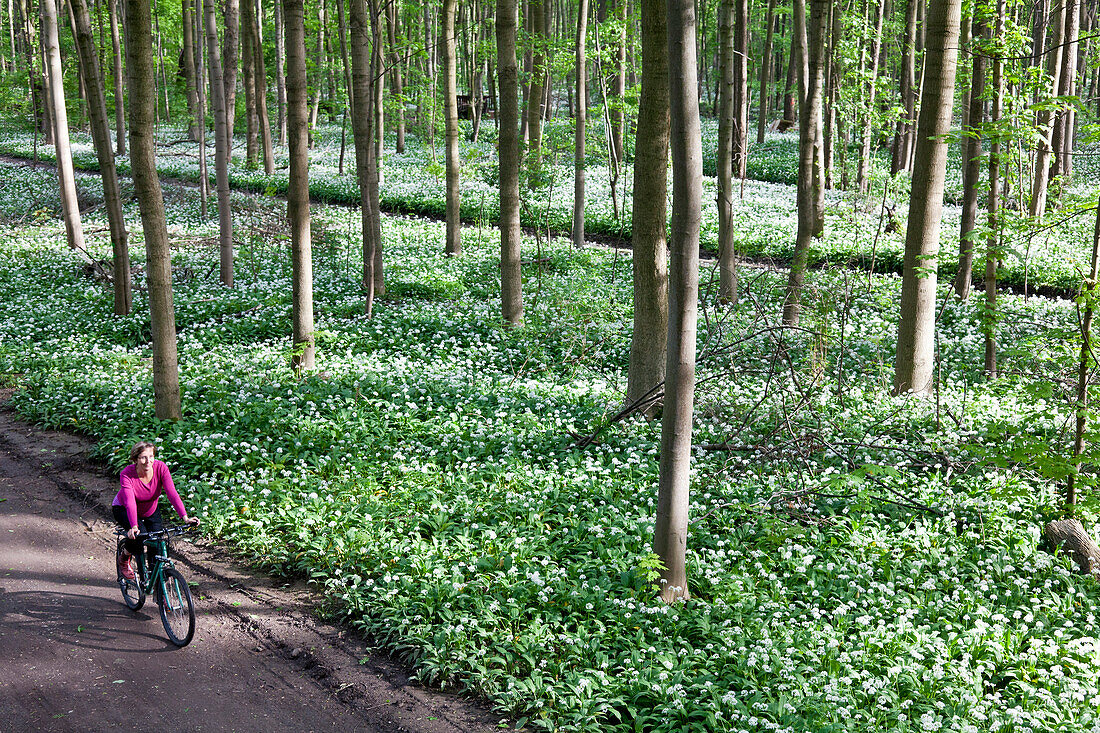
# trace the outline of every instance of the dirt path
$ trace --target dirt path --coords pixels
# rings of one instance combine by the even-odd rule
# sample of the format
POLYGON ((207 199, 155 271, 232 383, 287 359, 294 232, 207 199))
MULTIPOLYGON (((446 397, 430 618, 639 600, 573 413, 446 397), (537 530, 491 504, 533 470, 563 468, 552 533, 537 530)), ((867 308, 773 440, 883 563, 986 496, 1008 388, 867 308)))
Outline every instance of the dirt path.
POLYGON ((198 616, 196 636, 190 646, 178 650, 167 641, 153 600, 135 614, 123 607, 113 568, 113 523, 107 517, 116 479, 86 460, 88 442, 72 435, 34 430, 0 409, 0 732, 143 729, 188 731, 343 731, 451 733, 497 730, 501 718, 456 697, 413 687, 397 664, 376 655, 350 635, 311 616, 308 589, 278 586, 274 580, 236 567, 217 547, 179 542, 180 568, 193 584, 198 616))

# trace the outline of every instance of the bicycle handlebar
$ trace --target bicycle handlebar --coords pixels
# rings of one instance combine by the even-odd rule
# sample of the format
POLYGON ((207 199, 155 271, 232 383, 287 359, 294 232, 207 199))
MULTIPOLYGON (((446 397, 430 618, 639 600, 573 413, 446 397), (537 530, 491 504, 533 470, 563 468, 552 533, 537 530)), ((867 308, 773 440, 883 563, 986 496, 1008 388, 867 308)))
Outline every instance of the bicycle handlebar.
MULTIPOLYGON (((182 535, 191 530, 195 525, 188 524, 165 527, 161 530, 147 533, 143 532, 139 533, 134 539, 143 541, 149 539, 156 541, 166 539, 169 537, 182 535)), ((126 536, 129 531, 118 527, 115 533, 121 536, 126 536)))

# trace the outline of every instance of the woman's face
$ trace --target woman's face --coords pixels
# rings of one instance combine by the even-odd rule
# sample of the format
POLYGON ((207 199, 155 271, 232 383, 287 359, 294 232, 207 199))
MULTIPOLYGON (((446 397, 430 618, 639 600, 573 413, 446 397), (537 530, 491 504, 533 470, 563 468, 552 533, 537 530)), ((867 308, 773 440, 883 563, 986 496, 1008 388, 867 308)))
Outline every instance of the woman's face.
POLYGON ((154 449, 150 447, 142 451, 139 455, 136 462, 139 472, 144 474, 150 472, 152 468, 154 459, 154 449))

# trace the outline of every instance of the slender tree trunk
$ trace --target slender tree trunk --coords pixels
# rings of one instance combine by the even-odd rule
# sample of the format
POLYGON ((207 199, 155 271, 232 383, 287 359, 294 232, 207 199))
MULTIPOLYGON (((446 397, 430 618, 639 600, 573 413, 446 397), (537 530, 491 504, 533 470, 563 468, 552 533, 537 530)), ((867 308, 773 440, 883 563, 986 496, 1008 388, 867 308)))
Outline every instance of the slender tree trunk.
POLYGON ((457 101, 457 57, 455 35, 455 19, 457 0, 443 0, 442 11, 444 98, 444 106, 446 137, 446 235, 445 250, 448 255, 458 255, 462 252, 460 210, 460 187, 461 165, 459 146, 459 131, 457 101))
POLYGON ((799 21, 795 19, 790 42, 783 97, 783 115, 779 127, 779 131, 783 132, 796 125, 798 121, 796 115, 799 92, 798 88, 799 82, 798 71, 802 64, 802 48, 797 30, 799 21))
POLYGON ((1082 294, 1085 301, 1085 306, 1081 326, 1081 336, 1076 403, 1076 418, 1075 435, 1072 453, 1073 459, 1072 468, 1067 479, 1066 504, 1067 508, 1073 508, 1077 504, 1076 479, 1080 471, 1081 457, 1084 451, 1084 440, 1089 406, 1088 393, 1090 369, 1095 361, 1091 340, 1091 328, 1093 320, 1098 277, 1100 279, 1100 202, 1098 202, 1092 249, 1090 272, 1088 280, 1082 283, 1082 294))
POLYGON ((498 152, 499 162, 501 253, 501 285, 502 315, 506 326, 516 328, 523 325, 524 311, 522 296, 520 209, 519 186, 520 148, 519 123, 519 87, 516 42, 518 26, 517 3, 513 0, 496 0, 496 22, 497 68, 499 93, 498 114, 499 119, 498 152))
POLYGON ((641 83, 635 151, 632 229, 634 292, 633 296, 634 314, 628 373, 627 402, 649 417, 655 416, 662 403, 667 354, 668 302, 667 192, 669 136, 669 73, 666 8, 663 0, 640 0, 641 83))
POLYGON ((717 182, 719 287, 717 300, 722 303, 732 303, 737 301, 737 279, 735 241, 735 232, 733 222, 733 176, 737 165, 734 154, 737 145, 736 136, 744 130, 737 130, 738 101, 737 84, 738 49, 736 43, 735 5, 740 7, 742 0, 719 0, 718 9, 719 82, 717 98, 718 104, 717 182))
POLYGON ((821 108, 824 71, 824 34, 828 11, 827 0, 811 0, 811 11, 808 28, 805 19, 805 0, 795 0, 795 35, 804 39, 799 45, 808 64, 800 79, 800 98, 799 174, 797 187, 798 227, 783 309, 783 324, 797 327, 800 315, 800 301, 808 260, 810 243, 815 233, 819 213, 817 209, 822 185, 816 149, 821 133, 821 108))
POLYGON ((615 157, 616 164, 624 160, 624 121, 626 52, 627 48, 626 37, 626 0, 613 0, 612 13, 617 25, 610 50, 615 62, 608 96, 612 100, 608 112, 611 141, 611 152, 615 157))
POLYGON ((578 0, 575 48, 576 64, 576 105, 574 123, 574 201, 572 235, 574 246, 580 249, 583 245, 585 238, 585 173, 586 151, 587 97, 586 46, 587 28, 588 0, 578 0))
POLYGON ((256 113, 254 55, 252 32, 252 0, 244 0, 240 7, 240 53, 241 79, 245 102, 246 140, 246 148, 245 165, 250 169, 257 167, 259 156, 258 114, 256 113))
MULTIPOLYGON (((1076 83, 1080 28, 1080 0, 1065 0, 1065 14, 1064 46, 1056 52, 1061 58, 1062 69, 1059 77, 1058 96, 1065 99, 1077 94, 1076 83)), ((1053 160, 1050 173, 1050 179, 1067 175, 1071 169, 1070 158, 1073 134, 1073 114, 1074 108, 1070 105, 1064 105, 1056 112, 1052 143, 1053 160)))
POLYGON ((104 201, 107 212, 112 246, 114 315, 128 315, 131 310, 131 280, 126 227, 123 213, 118 180, 107 117, 103 79, 90 19, 85 0, 72 0, 71 6, 73 11, 76 30, 76 43, 87 86, 89 119, 104 189, 104 201))
POLYGON ((232 161, 232 142, 235 128, 236 112, 237 72, 239 61, 239 47, 240 43, 239 28, 240 22, 239 4, 240 0, 222 0, 224 4, 224 29, 222 58, 226 128, 228 132, 228 143, 227 160, 232 161))
POLYGON ((54 123, 55 151, 61 198, 67 240, 69 248, 83 248, 84 243, 69 136, 65 102, 64 83, 58 38, 57 15, 55 0, 40 0, 40 14, 42 25, 42 44, 49 82, 48 86, 54 123))
POLYGON ((177 346, 171 275, 171 257, 164 206, 155 160, 155 69, 152 50, 151 15, 149 0, 126 0, 125 8, 126 16, 126 66, 128 74, 130 158, 134 186, 142 221, 147 263, 147 276, 152 336, 154 405, 156 418, 163 420, 175 420, 181 417, 177 346))
POLYGON ((914 113, 914 91, 916 70, 915 61, 915 49, 917 29, 917 4, 924 0, 908 0, 906 7, 905 35, 902 48, 901 72, 900 76, 901 100, 904 110, 896 124, 894 141, 891 152, 891 176, 907 167, 912 130, 912 121, 914 113))
POLYGON ((266 65, 263 46, 261 5, 258 0, 245 0, 250 3, 257 2, 256 9, 252 14, 253 26, 252 31, 254 60, 253 64, 256 71, 254 76, 256 107, 258 122, 258 129, 265 174, 271 176, 274 172, 274 156, 267 99, 266 65))
POLYGON ((228 170, 230 138, 225 107, 223 76, 218 41, 214 0, 204 0, 206 27, 207 51, 214 118, 215 142, 215 168, 218 202, 220 260, 219 279, 224 286, 233 287, 233 227, 228 170))
POLYGON ((308 136, 304 8, 302 0, 283 0, 283 22, 285 30, 287 113, 289 152, 288 211, 292 251, 292 338, 294 346, 293 365, 297 370, 310 370, 314 368, 315 357, 312 285, 311 226, 308 180, 308 136))
POLYGON ((928 11, 925 79, 918 122, 911 204, 907 228, 894 389, 897 394, 909 392, 924 393, 931 388, 934 362, 935 303, 937 279, 937 264, 947 150, 946 136, 950 128, 960 26, 961 0, 931 0, 928 11))
MULTIPOLYGON (((1000 134, 993 134, 988 164, 989 186, 987 202, 987 223, 988 229, 984 278, 985 296, 985 311, 983 320, 984 350, 984 368, 989 380, 997 377, 996 315, 997 295, 997 271, 1000 248, 1000 180, 1002 143, 1000 134)), ((1004 86, 1002 59, 995 55, 992 60, 992 80, 993 92, 991 122, 996 126, 1002 118, 1004 86)), ((1004 0, 997 0, 995 19, 995 36, 999 44, 1004 37, 1005 22, 1004 13, 1004 0)))
POLYGON ((207 160, 206 121, 207 102, 206 97, 206 85, 207 81, 205 47, 205 19, 201 3, 196 0, 193 14, 193 35, 195 42, 196 84, 200 125, 199 124, 199 161, 200 214, 203 221, 208 220, 209 177, 207 160))
POLYGON ((545 81, 547 74, 545 54, 545 47, 547 40, 544 30, 545 18, 544 0, 529 0, 528 5, 531 15, 531 43, 533 44, 530 89, 528 97, 527 122, 528 145, 527 152, 527 171, 529 188, 535 189, 539 182, 541 163, 542 112, 541 103, 544 97, 545 81))
POLYGON ((763 144, 767 125, 768 101, 768 86, 770 78, 771 64, 774 34, 774 20, 776 0, 768 0, 766 19, 766 34, 764 47, 759 66, 759 108, 757 124, 757 144, 763 144))
POLYGON ((385 132, 384 121, 384 96, 385 86, 384 57, 383 50, 385 37, 382 28, 381 9, 378 5, 379 0, 369 0, 371 9, 372 37, 372 66, 374 70, 372 78, 376 80, 372 87, 374 95, 372 108, 374 115, 374 135, 375 149, 372 168, 372 179, 375 183, 372 195, 376 217, 378 237, 377 241, 375 275, 376 280, 375 287, 376 293, 380 295, 384 293, 381 281, 381 250, 379 196, 378 188, 383 179, 384 139, 385 132))
POLYGON ((741 179, 745 179, 748 154, 749 67, 748 62, 750 52, 749 17, 749 0, 733 0, 733 42, 734 46, 732 58, 733 73, 732 160, 733 175, 741 179))
MULTIPOLYGON (((1052 141, 1054 114, 1048 107, 1038 111, 1036 127, 1038 138, 1034 160, 1029 215, 1034 218, 1042 217, 1047 207, 1047 200, 1049 167, 1052 149, 1052 141)), ((1059 51, 1063 42, 1065 26, 1065 13, 1066 3, 1073 1, 1056 2, 1054 16, 1051 22, 1054 29, 1053 37, 1047 56, 1047 72, 1051 80, 1052 94, 1056 95, 1060 88, 1060 76, 1062 69, 1062 55, 1059 51)))
POLYGON ((972 65, 968 122, 961 143, 963 154, 963 203, 960 230, 959 266, 954 283, 955 294, 961 301, 968 298, 971 286, 974 255, 974 240, 978 235, 977 228, 979 186, 983 153, 982 144, 982 119, 984 106, 986 51, 982 45, 987 36, 987 26, 976 11, 972 20, 971 47, 972 65))
POLYGON ((403 54, 399 53, 398 41, 400 17, 396 3, 391 3, 389 7, 388 22, 388 32, 390 56, 390 64, 394 98, 397 102, 395 128, 396 137, 395 142, 395 153, 400 154, 405 151, 405 134, 406 130, 404 93, 403 88, 404 84, 402 67, 404 62, 403 54))
POLYGON ((699 234, 701 221, 702 155, 699 117, 694 13, 691 0, 668 0, 669 83, 670 87, 670 141, 672 156, 673 188, 668 340, 666 370, 667 376, 662 430, 659 489, 655 527, 654 549, 661 561, 661 596, 667 602, 689 598, 686 569, 692 428, 695 377, 699 234))
POLYGON ((857 184, 861 193, 866 194, 869 188, 869 174, 871 151, 872 123, 876 108, 877 83, 884 11, 883 3, 876 3, 875 23, 874 34, 871 41, 869 82, 865 97, 861 143, 861 149, 857 173, 857 184))
POLYGON ((274 14, 276 57, 277 124, 278 132, 277 142, 280 147, 287 143, 287 98, 285 66, 286 51, 282 4, 281 0, 274 0, 274 14))
POLYGON ((196 85, 196 71, 194 51, 193 26, 194 0, 181 0, 181 13, 183 65, 188 109, 191 118, 188 135, 190 140, 198 142, 200 133, 198 128, 201 123, 198 113, 198 97, 196 85))

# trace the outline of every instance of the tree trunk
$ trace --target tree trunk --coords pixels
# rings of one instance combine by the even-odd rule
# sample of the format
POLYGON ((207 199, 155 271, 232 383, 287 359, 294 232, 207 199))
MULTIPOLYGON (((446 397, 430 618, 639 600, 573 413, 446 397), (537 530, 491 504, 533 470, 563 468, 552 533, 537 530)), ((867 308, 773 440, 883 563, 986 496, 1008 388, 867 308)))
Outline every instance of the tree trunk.
POLYGON ((935 302, 937 278, 937 264, 947 150, 946 136, 950 128, 960 26, 961 0, 931 0, 926 21, 927 35, 925 79, 918 123, 911 202, 907 228, 894 386, 895 393, 926 393, 932 385, 934 361, 935 302))
POLYGON ((360 190, 361 228, 363 247, 363 261, 362 286, 366 295, 366 313, 372 313, 374 296, 374 268, 376 243, 374 232, 373 208, 370 196, 372 181, 371 163, 374 155, 373 134, 374 117, 370 111, 373 106, 373 90, 372 63, 369 45, 370 31, 366 0, 350 0, 350 51, 352 72, 352 126, 355 145, 357 178, 360 190))
POLYGON ((614 59, 612 79, 608 96, 613 101, 608 112, 611 143, 611 153, 615 158, 615 163, 621 163, 624 158, 624 122, 626 51, 627 47, 626 22, 626 0, 615 0, 612 9, 615 24, 615 32, 610 50, 614 59))
POLYGON ((1090 272, 1087 280, 1082 283, 1082 296, 1085 306, 1080 328, 1081 338, 1075 411, 1075 434, 1072 452, 1072 467, 1067 479, 1066 508, 1072 508, 1077 503, 1076 490, 1076 478, 1080 471, 1081 457, 1084 451, 1085 431, 1089 407, 1089 373, 1095 361, 1091 339, 1091 328, 1095 310, 1094 305, 1097 292, 1097 282, 1100 275, 1100 202, 1098 202, 1092 247, 1090 272))
POLYGON ((871 41, 869 82, 865 97, 863 116, 863 126, 861 138, 861 149, 857 172, 857 183, 860 193, 864 194, 868 192, 869 186, 872 128, 873 117, 876 111, 876 103, 877 83, 884 11, 883 3, 876 3, 874 36, 871 41))
POLYGON ((122 206, 117 174, 108 125, 103 80, 89 15, 85 0, 72 0, 71 6, 73 11, 76 30, 76 42, 87 90, 89 119, 104 189, 104 199, 107 212, 112 247, 114 315, 128 315, 131 310, 131 281, 126 228, 122 206))
POLYGON ((498 114, 500 131, 498 137, 500 219, 501 241, 501 285, 502 315, 507 327, 517 328, 523 325, 524 311, 522 296, 520 208, 519 187, 520 146, 519 125, 519 88, 516 43, 518 24, 517 3, 513 0, 496 0, 497 69, 499 93, 498 114))
POLYGON ((186 97, 190 120, 188 136, 191 141, 197 142, 200 134, 199 127, 202 122, 199 117, 198 108, 198 97, 196 83, 196 67, 195 63, 193 29, 194 0, 181 0, 182 49, 183 59, 182 64, 185 77, 186 97))
POLYGON ((196 0, 193 15, 193 35, 195 43, 196 85, 200 125, 199 126, 199 149, 198 160, 199 166, 200 214, 203 221, 208 220, 209 177, 207 160, 206 121, 207 104, 206 95, 207 74, 205 72, 205 19, 201 3, 196 0))
MULTIPOLYGON (((1000 251, 1000 232, 999 221, 1001 204, 1000 200, 1001 134, 995 133, 992 137, 988 166, 989 186, 987 201, 987 223, 988 229, 984 278, 985 298, 985 311, 983 320, 984 350, 984 367, 986 375, 991 380, 997 377, 997 350, 995 337, 997 292, 997 270, 1000 251)), ((991 119, 992 125, 998 125, 1002 116, 1004 87, 1003 72, 1003 61, 995 55, 992 61, 992 79, 993 93, 991 119)), ((995 15, 995 36, 999 45, 1004 37, 1004 0, 997 0, 997 11, 995 15)))
POLYGON ((585 183, 587 100, 586 42, 587 30, 588 0, 578 0, 575 47, 576 67, 576 105, 574 123, 574 197, 572 236, 574 246, 580 249, 583 245, 585 238, 585 183))
POLYGON ((263 45, 261 16, 259 0, 245 0, 250 3, 256 2, 257 6, 252 14, 253 26, 252 31, 255 75, 254 76, 256 107, 256 112, 258 120, 258 129, 265 173, 270 176, 274 173, 274 158, 267 98, 266 66, 263 45))
POLYGON ((907 168, 912 131, 912 121, 914 113, 914 93, 916 68, 915 63, 915 48, 917 29, 917 4, 924 0, 908 0, 906 11, 905 39, 902 46, 901 75, 900 73, 901 102, 905 110, 896 124, 894 141, 891 152, 891 176, 907 168))
POLYGON ((141 216, 147 262, 147 280, 152 334, 153 376, 155 415, 159 420, 178 420, 181 416, 177 345, 171 275, 171 257, 164 205, 155 159, 155 69, 152 50, 151 13, 149 0, 126 0, 126 66, 128 73, 130 160, 135 192, 141 216))
POLYGON ((978 191, 983 153, 982 144, 982 120, 984 104, 986 51, 982 44, 987 36, 985 24, 976 14, 972 21, 971 45, 972 67, 969 106, 968 125, 965 129, 961 143, 963 162, 963 203, 960 230, 959 266, 954 283, 956 296, 964 301, 968 298, 971 286, 974 254, 974 240, 978 234, 976 228, 978 213, 978 191))
POLYGON ((373 86, 374 139, 375 147, 372 163, 372 199, 376 224, 377 240, 375 270, 375 286, 376 294, 380 295, 384 293, 382 282, 379 194, 379 186, 383 178, 382 164, 384 157, 384 104, 385 78, 383 49, 384 43, 384 34, 382 30, 381 9, 378 4, 378 0, 369 0, 371 11, 372 41, 372 79, 379 80, 373 86))
POLYGON ((457 0, 443 0, 442 11, 444 103, 446 142, 446 227, 445 252, 452 256, 461 254, 460 187, 461 165, 459 146, 459 130, 457 100, 457 58, 455 34, 455 19, 457 0))
POLYGON ((274 0, 274 14, 276 57, 277 115, 278 136, 277 140, 279 147, 287 144, 287 96, 285 70, 286 51, 282 4, 281 0, 274 0))
POLYGON ((733 0, 734 15, 732 28, 733 34, 733 51, 732 60, 733 72, 732 163, 733 175, 741 179, 745 179, 748 154, 748 144, 749 72, 748 61, 750 52, 749 15, 749 0, 733 0))
POLYGON ((779 127, 780 132, 786 131, 798 123, 796 116, 796 107, 798 103, 799 92, 798 88, 799 82, 799 75, 798 71, 801 66, 802 48, 797 30, 799 23, 796 18, 793 31, 792 29, 784 86, 783 103, 783 114, 779 127))
POLYGON ((228 170, 230 141, 225 104, 222 68, 219 51, 214 0, 204 0, 208 59, 215 132, 215 168, 218 203, 220 263, 219 272, 220 282, 227 287, 233 287, 233 227, 228 170))
POLYGON ((528 4, 531 15, 531 19, 532 67, 527 114, 527 135, 528 139, 527 164, 528 186, 532 189, 536 188, 539 182, 541 165, 542 107, 547 72, 545 54, 545 48, 547 41, 544 30, 545 16, 544 0, 530 0, 528 4))
POLYGON ((115 151, 117 155, 126 155, 126 136, 123 68, 120 35, 118 24, 117 4, 123 0, 107 0, 109 19, 111 29, 114 79, 114 101, 116 117, 116 146, 115 151))
POLYGON ((1081 573, 1100 578, 1100 549, 1091 538, 1079 519, 1064 519, 1048 522, 1044 527, 1042 535, 1044 544, 1053 552, 1060 550, 1067 552, 1078 566, 1081 573))
MULTIPOLYGON (((1034 160, 1029 215, 1034 218, 1040 217, 1045 213, 1047 201, 1049 167, 1052 149, 1052 140, 1054 115, 1052 110, 1045 108, 1038 112, 1036 125, 1038 138, 1034 160)), ((1065 3, 1057 2, 1051 23, 1054 29, 1052 41, 1047 54, 1047 72, 1051 80, 1052 95, 1057 95, 1060 88, 1060 76, 1062 69, 1062 55, 1059 51, 1063 41, 1065 26, 1065 3)))
POLYGON ((289 153, 288 212, 292 251, 292 339, 294 347, 292 362, 297 370, 312 370, 315 364, 314 330, 312 292, 311 228, 308 180, 308 137, 305 34, 303 0, 283 0, 283 18, 285 31, 287 112, 289 153))
POLYGON ((737 82, 738 53, 735 15, 743 0, 719 0, 717 41, 719 46, 718 127, 717 161, 718 259, 719 279, 718 302, 723 303, 734 303, 737 299, 737 280, 735 238, 736 233, 733 224, 733 176, 737 165, 734 154, 737 145, 736 136, 743 131, 737 128, 738 103, 737 82))
POLYGON ((239 0, 222 0, 224 4, 224 30, 222 59, 224 92, 224 112, 228 134, 228 141, 227 162, 232 160, 232 142, 235 128, 236 112, 237 72, 239 61, 239 0))
POLYGON ((669 136, 669 85, 666 4, 661 0, 640 0, 641 82, 635 150, 633 211, 632 222, 634 305, 633 327, 628 371, 627 402, 649 417, 655 416, 661 405, 666 368, 668 313, 667 184, 669 136))
MULTIPOLYGON (((1057 95, 1064 99, 1077 94, 1076 83, 1080 27, 1080 0, 1065 0, 1065 17, 1064 46, 1055 53, 1061 56, 1061 70, 1057 95)), ((1071 169, 1070 154, 1072 147, 1074 109, 1072 105, 1064 105, 1056 112, 1052 143, 1053 162, 1050 173, 1051 180, 1061 176, 1067 176, 1071 169)))
POLYGON ((809 63, 800 79, 800 98, 799 174, 797 188, 798 226, 783 309, 783 324, 789 326, 797 326, 800 318, 800 301, 808 260, 810 244, 815 232, 819 215, 818 202, 823 193, 819 163, 816 151, 821 134, 821 110, 824 69, 824 45, 828 6, 826 0, 811 0, 811 10, 808 28, 805 19, 805 0, 795 0, 795 34, 804 40, 797 45, 806 50, 803 54, 809 63))
POLYGON ((84 240, 76 188, 74 170, 69 139, 63 75, 58 37, 56 0, 40 0, 40 14, 42 25, 42 44, 49 82, 48 87, 54 123, 55 151, 64 221, 69 248, 83 248, 84 240))
POLYGON ((699 237, 701 219, 702 157, 697 86, 695 27, 692 0, 668 0, 669 83, 670 87, 670 140, 673 176, 673 198, 671 220, 671 249, 667 373, 661 444, 659 490, 655 527, 654 549, 661 561, 661 596, 667 602, 689 598, 686 569, 692 426, 695 378, 699 237))
POLYGON ((391 76, 393 87, 393 94, 397 103, 396 110, 397 118, 395 122, 396 139, 395 144, 395 153, 400 154, 405 151, 405 133, 406 127, 405 118, 402 65, 404 61, 403 55, 399 53, 398 41, 397 41, 400 16, 397 9, 397 3, 389 3, 387 19, 391 76))
POLYGON ((774 34, 774 20, 776 0, 768 0, 766 19, 766 34, 764 47, 759 66, 759 107, 757 125, 757 144, 763 144, 767 125, 768 99, 768 86, 770 78, 771 62, 774 34))
POLYGON ((240 20, 239 31, 240 37, 241 79, 245 102, 246 138, 246 147, 245 166, 250 169, 257 167, 259 155, 258 116, 256 111, 254 54, 252 34, 252 0, 243 0, 240 9, 240 20))

